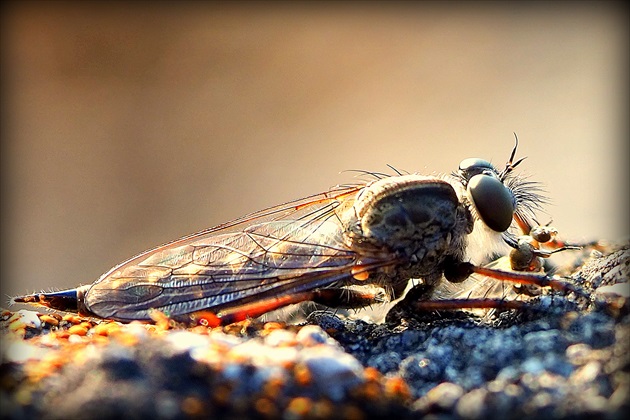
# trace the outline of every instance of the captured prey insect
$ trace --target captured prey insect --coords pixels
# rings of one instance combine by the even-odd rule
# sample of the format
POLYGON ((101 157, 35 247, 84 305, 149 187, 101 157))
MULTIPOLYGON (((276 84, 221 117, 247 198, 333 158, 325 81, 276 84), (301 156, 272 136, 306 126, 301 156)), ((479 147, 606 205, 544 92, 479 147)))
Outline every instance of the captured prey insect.
MULTIPOLYGON (((331 307, 360 308, 385 299, 393 300, 401 296, 410 279, 420 279, 424 288, 432 288, 442 281, 461 282, 474 273, 515 283, 547 286, 567 292, 575 290, 565 281, 534 272, 535 261, 554 252, 543 250, 539 243, 550 241, 552 237, 536 240, 531 221, 544 202, 538 184, 515 175, 513 171, 525 158, 514 161, 518 142, 517 138, 510 158, 502 171, 483 159, 465 159, 453 174, 430 176, 397 173, 393 176, 369 172, 373 179, 367 183, 339 186, 328 191, 257 212, 236 220, 179 239, 142 253, 114 267, 92 284, 69 290, 16 297, 12 301, 38 304, 58 310, 75 311, 85 315, 122 321, 151 320, 151 312, 157 309, 173 319, 191 322, 201 319, 214 326, 256 317, 290 304, 312 301, 331 307), (512 247, 517 272, 493 269, 469 262, 473 254, 490 254, 492 241, 512 247), (530 240, 523 242, 513 232, 519 228, 530 240), (473 245, 481 237, 481 245, 473 245)), ((506 305, 502 300, 470 299, 441 302, 444 307, 489 307, 506 305)), ((422 296, 430 308, 430 295, 422 296)))

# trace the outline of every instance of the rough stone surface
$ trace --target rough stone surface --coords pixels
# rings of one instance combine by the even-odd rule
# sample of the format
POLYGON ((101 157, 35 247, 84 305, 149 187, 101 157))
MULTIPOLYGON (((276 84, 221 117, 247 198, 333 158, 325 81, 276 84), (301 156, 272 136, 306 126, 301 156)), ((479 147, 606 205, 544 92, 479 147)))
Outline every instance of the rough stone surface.
POLYGON ((482 316, 461 312, 421 314, 400 310, 400 316, 384 324, 344 319, 327 312, 314 312, 303 325, 250 322, 215 329, 178 327, 161 320, 156 325, 124 324, 67 316, 2 312, 2 362, 0 373, 2 418, 15 419, 40 418, 83 418, 87 419, 138 418, 176 419, 202 417, 245 418, 410 418, 471 419, 492 417, 511 418, 622 418, 629 407, 630 384, 630 321, 628 297, 629 247, 624 247, 606 256, 594 255, 571 274, 571 281, 583 288, 593 299, 585 299, 572 294, 544 293, 531 299, 526 309, 482 316))

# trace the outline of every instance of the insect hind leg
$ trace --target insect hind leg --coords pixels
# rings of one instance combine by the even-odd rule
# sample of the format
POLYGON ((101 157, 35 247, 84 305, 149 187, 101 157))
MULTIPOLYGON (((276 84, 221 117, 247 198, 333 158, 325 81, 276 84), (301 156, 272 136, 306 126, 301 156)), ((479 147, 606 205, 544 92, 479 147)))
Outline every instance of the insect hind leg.
POLYGON ((334 308, 360 308, 385 301, 385 294, 368 288, 364 290, 341 288, 326 288, 308 291, 300 293, 290 294, 263 299, 217 311, 203 310, 190 314, 188 322, 193 325, 199 324, 211 327, 215 327, 255 318, 281 308, 294 304, 310 301, 334 308))
POLYGON ((373 304, 383 303, 388 301, 385 292, 379 288, 372 288, 363 287, 359 288, 325 288, 314 291, 310 300, 316 303, 332 308, 358 309, 369 306, 373 304))

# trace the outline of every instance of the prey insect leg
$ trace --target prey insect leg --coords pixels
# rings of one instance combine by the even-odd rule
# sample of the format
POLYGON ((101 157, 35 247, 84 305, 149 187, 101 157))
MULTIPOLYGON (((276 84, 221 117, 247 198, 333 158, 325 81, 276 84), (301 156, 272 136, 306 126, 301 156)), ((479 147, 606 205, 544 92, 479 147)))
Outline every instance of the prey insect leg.
MULTIPOLYGON (((569 249, 574 250, 586 248, 602 251, 605 249, 605 245, 598 240, 579 243, 573 243, 565 241, 557 237, 558 231, 552 226, 550 221, 544 225, 540 224, 538 221, 534 220, 534 224, 515 213, 514 218, 523 235, 530 238, 530 242, 538 249, 542 251, 541 246, 549 250, 556 252, 569 249)), ((546 257, 549 255, 542 255, 541 256, 546 257)))

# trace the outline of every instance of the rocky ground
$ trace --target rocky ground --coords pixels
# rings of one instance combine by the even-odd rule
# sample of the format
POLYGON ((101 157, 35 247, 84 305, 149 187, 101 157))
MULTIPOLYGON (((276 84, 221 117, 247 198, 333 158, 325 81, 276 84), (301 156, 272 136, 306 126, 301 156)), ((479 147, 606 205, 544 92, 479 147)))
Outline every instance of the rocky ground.
POLYGON ((400 308, 383 323, 344 319, 329 312, 314 312, 301 324, 250 321, 214 329, 201 326, 186 328, 158 318, 155 325, 118 323, 64 314, 45 314, 29 311, 1 312, 2 358, 0 373, 2 418, 12 419, 207 418, 406 418, 475 419, 495 415, 504 418, 621 418, 629 407, 630 379, 628 277, 630 266, 628 244, 604 256, 595 254, 571 274, 571 281, 590 293, 591 299, 549 292, 532 298, 526 309, 479 317, 463 312, 420 314, 400 308))

